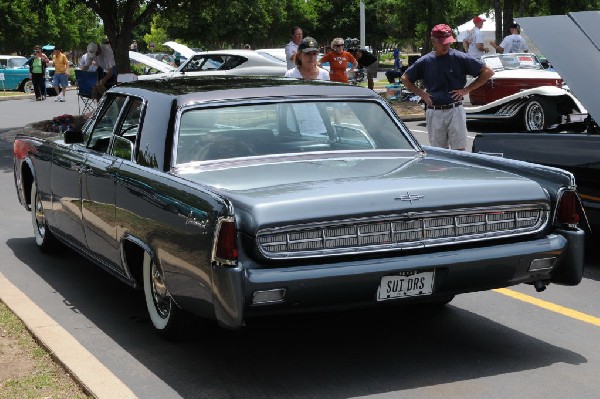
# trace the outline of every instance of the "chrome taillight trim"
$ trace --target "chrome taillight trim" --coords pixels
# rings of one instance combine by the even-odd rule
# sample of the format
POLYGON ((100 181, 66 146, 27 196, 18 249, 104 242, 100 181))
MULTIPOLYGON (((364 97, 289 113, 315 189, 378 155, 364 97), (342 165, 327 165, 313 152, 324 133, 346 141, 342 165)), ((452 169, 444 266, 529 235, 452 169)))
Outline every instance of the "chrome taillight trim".
POLYGON ((359 218, 260 230, 256 238, 258 248, 264 256, 271 259, 320 257, 346 254, 427 248, 435 246, 461 244, 469 242, 511 237, 536 233, 547 227, 550 212, 547 203, 535 204, 511 205, 489 208, 464 208, 444 211, 420 212, 373 217, 359 218))
POLYGON ((553 225, 558 225, 563 226, 569 228, 576 228, 579 226, 576 224, 567 224, 559 223, 557 219, 560 203, 566 191, 574 192, 579 206, 579 210, 581 211, 583 218, 579 223, 585 223, 585 227, 587 227, 588 231, 591 231, 591 227, 580 196, 578 192, 575 187, 563 187, 558 190, 555 210, 552 217, 552 221, 553 225))
POLYGON ((234 217, 228 216, 226 217, 219 217, 216 222, 216 226, 214 231, 214 235, 212 248, 211 255, 211 260, 213 264, 217 264, 231 266, 236 266, 238 262, 234 260, 224 259, 217 256, 217 249, 218 241, 220 233, 223 223, 228 222, 235 223, 234 217))

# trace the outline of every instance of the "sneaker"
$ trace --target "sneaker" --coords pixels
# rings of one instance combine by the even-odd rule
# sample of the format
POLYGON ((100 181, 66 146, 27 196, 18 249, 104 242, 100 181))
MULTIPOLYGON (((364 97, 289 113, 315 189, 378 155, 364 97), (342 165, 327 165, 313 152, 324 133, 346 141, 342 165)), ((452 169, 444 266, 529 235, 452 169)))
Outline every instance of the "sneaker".
POLYGON ((59 95, 55 100, 55 102, 60 102, 64 101, 62 97, 62 96, 59 95))

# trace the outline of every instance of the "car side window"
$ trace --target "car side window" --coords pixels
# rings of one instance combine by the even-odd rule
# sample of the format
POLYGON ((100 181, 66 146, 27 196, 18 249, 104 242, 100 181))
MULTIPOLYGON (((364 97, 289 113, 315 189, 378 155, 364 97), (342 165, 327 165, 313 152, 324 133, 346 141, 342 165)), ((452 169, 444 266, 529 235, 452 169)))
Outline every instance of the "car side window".
POLYGON ((222 65, 219 68, 219 70, 228 70, 233 69, 243 64, 246 60, 246 58, 238 56, 230 56, 226 57, 223 58, 226 58, 222 65))
POLYGON ((196 56, 189 62, 183 67, 182 71, 185 72, 201 71, 212 70, 216 70, 220 68, 225 61, 223 56, 216 54, 211 55, 196 56))
POLYGON ((87 146, 88 148, 101 153, 107 153, 113 133, 114 132, 118 122, 120 114, 126 101, 127 97, 123 96, 115 96, 112 99, 105 103, 100 115, 91 132, 87 146))
POLYGON ((123 112, 124 114, 118 133, 113 139, 111 153, 117 157, 132 161, 138 136, 138 131, 141 124, 142 113, 144 105, 143 100, 138 98, 130 98, 129 104, 123 112))

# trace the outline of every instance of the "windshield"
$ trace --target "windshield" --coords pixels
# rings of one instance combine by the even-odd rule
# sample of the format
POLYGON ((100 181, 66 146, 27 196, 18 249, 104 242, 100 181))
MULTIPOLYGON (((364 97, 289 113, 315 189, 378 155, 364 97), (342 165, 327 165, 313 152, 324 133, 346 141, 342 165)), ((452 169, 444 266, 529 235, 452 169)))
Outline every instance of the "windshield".
POLYGON ((319 151, 335 151, 389 149, 416 149, 392 117, 379 103, 362 101, 314 102, 296 102, 257 104, 228 107, 193 109, 185 111, 180 118, 176 163, 181 164, 191 162, 265 155, 319 151))
POLYGON ((495 70, 508 69, 543 69, 542 65, 533 54, 519 53, 511 54, 499 54, 484 56, 483 59, 488 66, 495 70))

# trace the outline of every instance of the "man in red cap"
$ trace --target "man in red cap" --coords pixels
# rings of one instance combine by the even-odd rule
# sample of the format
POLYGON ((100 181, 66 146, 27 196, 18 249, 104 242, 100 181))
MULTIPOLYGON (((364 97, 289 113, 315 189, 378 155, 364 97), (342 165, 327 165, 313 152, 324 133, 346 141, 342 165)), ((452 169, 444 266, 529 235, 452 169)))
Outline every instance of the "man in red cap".
POLYGON ((483 26, 483 24, 486 19, 477 16, 473 18, 474 28, 469 32, 467 36, 463 41, 463 47, 466 52, 474 58, 481 59, 481 56, 488 52, 489 50, 484 44, 483 34, 481 33, 481 29, 483 26))
POLYGON ((402 76, 401 80, 405 87, 420 97, 426 104, 426 119, 429 142, 433 146, 458 150, 464 150, 467 144, 466 113, 462 105, 463 97, 473 90, 481 86, 494 75, 494 71, 481 61, 459 51, 450 48, 450 44, 456 41, 451 28, 444 24, 437 24, 431 31, 431 40, 434 50, 418 59, 402 76), (465 87, 467 75, 476 76, 475 80, 465 87), (417 87, 414 82, 423 79, 425 90, 417 87))

